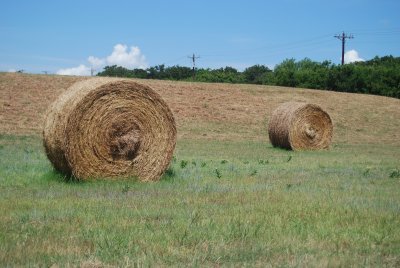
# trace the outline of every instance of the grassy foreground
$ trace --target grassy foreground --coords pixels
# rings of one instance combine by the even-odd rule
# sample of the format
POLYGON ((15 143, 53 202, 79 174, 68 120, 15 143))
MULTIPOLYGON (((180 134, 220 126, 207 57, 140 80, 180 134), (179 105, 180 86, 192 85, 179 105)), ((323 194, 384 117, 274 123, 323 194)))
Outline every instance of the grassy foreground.
POLYGON ((231 141, 179 140, 172 165, 162 181, 155 183, 140 183, 133 180, 79 182, 65 182, 61 175, 54 172, 43 151, 40 137, 1 135, 0 143, 0 266, 71 266, 98 267, 111 265, 122 266, 301 266, 379 266, 400 267, 400 147, 385 145, 334 145, 330 151, 314 152, 293 152, 272 148, 268 142, 231 141))

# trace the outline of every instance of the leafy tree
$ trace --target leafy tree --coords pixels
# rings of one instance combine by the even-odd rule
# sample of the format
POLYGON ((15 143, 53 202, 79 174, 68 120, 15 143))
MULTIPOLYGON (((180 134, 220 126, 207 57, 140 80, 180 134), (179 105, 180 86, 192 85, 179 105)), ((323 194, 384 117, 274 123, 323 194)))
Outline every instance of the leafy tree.
POLYGON ((192 69, 188 67, 184 67, 176 65, 171 67, 165 68, 165 76, 167 79, 174 80, 182 80, 189 79, 191 76, 192 78, 192 69))
POLYGON ((295 59, 287 59, 282 62, 282 63, 277 65, 274 69, 275 80, 276 84, 277 85, 281 86, 296 87, 297 82, 296 84, 295 73, 297 68, 296 64, 295 59))
POLYGON ((104 67, 104 71, 99 73, 98 72, 98 76, 106 76, 125 77, 134 77, 133 72, 130 70, 120 66, 114 65, 112 66, 108 66, 104 67))
MULTIPOLYGON (((232 67, 228 66, 224 68, 214 69, 197 69, 196 81, 207 82, 234 83, 247 83, 309 88, 349 92, 374 94, 400 98, 400 57, 385 56, 383 57, 376 57, 371 60, 363 62, 359 62, 343 65, 333 65, 330 61, 316 62, 306 58, 297 62, 295 59, 286 59, 275 67, 273 71, 263 65, 255 65, 247 68, 242 72, 232 67)), ((192 69, 188 67, 178 66, 167 67, 163 64, 147 68, 146 70, 140 69, 136 69, 130 70, 120 66, 106 66, 103 71, 97 75, 101 76, 133 77, 136 78, 180 80, 192 80, 192 69)))
POLYGON ((244 82, 254 84, 262 84, 263 80, 263 77, 268 73, 272 71, 266 66, 262 65, 255 65, 245 69, 243 73, 244 78, 244 82))

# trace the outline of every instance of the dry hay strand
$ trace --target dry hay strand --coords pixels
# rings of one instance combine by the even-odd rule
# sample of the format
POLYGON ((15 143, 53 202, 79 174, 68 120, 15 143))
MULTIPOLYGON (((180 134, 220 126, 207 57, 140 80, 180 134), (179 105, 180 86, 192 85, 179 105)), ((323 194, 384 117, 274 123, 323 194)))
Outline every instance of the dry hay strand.
POLYGON ((78 179, 96 178, 135 177, 142 181, 158 181, 167 168, 171 160, 176 143, 176 127, 173 115, 168 106, 158 94, 149 87, 126 79, 96 78, 78 82, 73 85, 52 104, 47 113, 43 133, 44 147, 48 157, 55 169, 78 179))
POLYGON ((288 102, 279 106, 273 113, 270 119, 268 126, 269 139, 274 147, 278 147, 295 150, 307 150, 328 149, 331 142, 333 133, 333 126, 330 116, 320 107, 318 105, 300 102, 288 102))

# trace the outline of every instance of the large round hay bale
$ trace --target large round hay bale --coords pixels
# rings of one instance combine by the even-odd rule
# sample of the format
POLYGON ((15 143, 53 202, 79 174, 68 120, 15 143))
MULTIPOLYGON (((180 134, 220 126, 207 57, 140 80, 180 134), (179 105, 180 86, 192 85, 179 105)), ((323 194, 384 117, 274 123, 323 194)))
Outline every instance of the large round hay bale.
POLYGON ((135 176, 142 181, 153 181, 158 180, 167 168, 172 158, 176 142, 176 127, 173 115, 168 106, 156 92, 147 86, 126 79, 96 78, 78 82, 73 85, 52 104, 47 113, 43 133, 44 145, 47 156, 56 169, 79 179, 94 178, 130 177, 135 176))
POLYGON ((324 149, 328 148, 332 140, 333 128, 332 122, 330 116, 323 110, 318 105, 300 102, 288 102, 279 106, 273 113, 270 119, 268 127, 269 138, 273 146, 278 147, 295 150, 311 150, 324 149))

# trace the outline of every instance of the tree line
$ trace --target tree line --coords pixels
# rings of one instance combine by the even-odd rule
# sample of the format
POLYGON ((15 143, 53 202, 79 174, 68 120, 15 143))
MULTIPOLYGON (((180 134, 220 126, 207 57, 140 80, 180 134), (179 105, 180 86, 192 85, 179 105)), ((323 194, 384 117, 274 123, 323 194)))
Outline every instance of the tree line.
POLYGON ((106 66, 103 71, 97 74, 99 76, 110 76, 136 78, 187 81, 230 83, 242 83, 283 86, 338 91, 343 92, 362 93, 379 95, 400 98, 400 57, 385 56, 375 58, 367 61, 341 65, 336 65, 329 61, 317 62, 307 58, 297 61, 294 59, 287 59, 282 62, 271 69, 264 65, 255 65, 247 68, 242 72, 232 67, 228 67, 216 69, 204 68, 196 69, 195 76, 192 68, 181 66, 175 66, 167 67, 164 65, 159 65, 143 69, 129 69, 119 66, 106 66))

